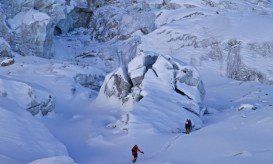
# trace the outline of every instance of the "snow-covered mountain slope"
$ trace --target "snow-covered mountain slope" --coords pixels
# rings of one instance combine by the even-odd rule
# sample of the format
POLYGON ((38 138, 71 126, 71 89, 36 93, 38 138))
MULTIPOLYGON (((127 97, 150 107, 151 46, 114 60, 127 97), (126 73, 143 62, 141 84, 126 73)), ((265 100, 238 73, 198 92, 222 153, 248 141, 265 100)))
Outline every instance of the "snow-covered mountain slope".
POLYGON ((239 163, 273 163, 273 146, 272 142, 273 112, 272 65, 273 53, 273 26, 272 22, 273 6, 271 0, 111 0, 73 0, 69 1, 59 0, 42 0, 12 1, 0 0, 0 61, 14 59, 15 63, 0 68, 0 163, 130 163, 132 146, 138 144, 144 155, 139 155, 138 163, 239 163), (194 131, 187 135, 183 133, 185 120, 190 118, 195 126, 194 131), (25 109, 38 104, 38 112, 43 112, 43 107, 48 109, 44 116, 38 115, 33 116, 25 109), (152 54, 157 54, 155 59, 152 54))
POLYGON ((170 55, 192 64, 199 68, 205 65, 208 67, 213 67, 220 75, 224 75, 239 80, 258 80, 267 83, 272 83, 272 65, 270 61, 272 60, 272 41, 273 31, 271 30, 273 26, 272 21, 272 3, 268 1, 258 2, 251 1, 247 3, 243 1, 183 1, 177 3, 184 7, 174 10, 163 10, 157 11, 157 17, 156 22, 158 29, 151 33, 142 37, 142 43, 139 49, 147 50, 170 55), (188 9, 188 5, 193 6, 188 9))
MULTIPOLYGON (((169 112, 178 107, 169 96, 165 96, 156 92, 159 88, 148 82, 147 89, 151 95, 147 97, 128 114, 130 118, 127 128, 131 129, 126 134, 110 126, 119 119, 121 125, 127 121, 123 111, 110 105, 105 101, 104 105, 99 106, 91 102, 97 93, 87 89, 76 83, 73 77, 77 72, 86 72, 89 68, 55 60, 47 60, 34 57, 16 57, 16 63, 8 67, 1 68, 1 75, 34 84, 35 83, 47 88, 56 99, 56 105, 55 112, 46 117, 38 119, 33 117, 22 109, 10 105, 14 103, 4 98, 1 108, 2 126, 9 127, 10 123, 10 117, 16 117, 14 121, 26 120, 16 127, 19 132, 26 126, 36 132, 31 126, 39 126, 43 124, 49 129, 41 128, 45 137, 41 138, 41 142, 49 142, 49 132, 65 145, 69 155, 76 163, 128 163, 130 159, 130 150, 132 145, 138 144, 145 154, 139 157, 139 163, 179 163, 183 162, 196 163, 212 163, 216 162, 231 163, 237 163, 248 162, 252 163, 272 161, 272 145, 270 140, 273 136, 271 132, 272 124, 272 86, 253 82, 240 82, 218 76, 215 72, 205 69, 200 69, 200 75, 207 75, 202 77, 206 90, 204 104, 208 109, 209 115, 202 116, 203 128, 190 134, 163 132, 157 131, 147 120, 158 120, 156 127, 164 127, 169 118, 162 115, 164 110, 171 109, 169 112), (248 109, 239 111, 241 104, 251 104, 258 108, 253 111, 248 109), (16 113, 9 117, 7 113, 13 112, 16 108, 16 113), (28 126, 30 119, 37 122, 28 126), (162 104, 160 102, 165 99, 167 103, 162 104)), ((40 158, 53 157, 49 159, 42 159, 35 162, 57 161, 71 163, 67 157, 54 157, 64 154, 56 154, 44 155, 44 150, 35 154, 27 155, 28 159, 22 159, 2 146, 1 161, 31 161, 40 158)), ((1 136, 9 140, 18 133, 12 132, 13 127, 1 132, 1 136)), ((184 127, 183 116, 179 117, 179 113, 174 113, 174 118, 181 118, 180 128, 184 127)), ((19 138, 25 138, 29 142, 28 134, 22 132, 19 138)), ((31 144, 16 149, 19 154, 31 144)), ((56 148, 48 148, 56 151, 56 148)), ((11 144, 4 142, 7 146, 11 144)))
POLYGON ((40 158, 44 158, 50 156, 68 156, 67 150, 63 144, 56 139, 42 123, 24 110, 17 106, 15 102, 1 96, 0 99, 0 124, 1 128, 0 133, 0 146, 1 144, 0 152, 1 156, 0 159, 1 163, 8 159, 8 162, 21 163, 31 162, 32 161, 40 158))

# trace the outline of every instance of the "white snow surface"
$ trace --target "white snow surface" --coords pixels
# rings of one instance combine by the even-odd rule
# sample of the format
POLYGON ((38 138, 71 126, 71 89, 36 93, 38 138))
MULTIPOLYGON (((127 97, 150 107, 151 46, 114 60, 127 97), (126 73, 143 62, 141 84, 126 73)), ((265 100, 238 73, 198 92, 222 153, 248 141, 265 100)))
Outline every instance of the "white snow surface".
MULTIPOLYGON (((273 31, 272 16, 272 3, 265 5, 265 1, 245 0, 231 0, 227 4, 222 0, 211 0, 218 6, 214 7, 204 4, 210 1, 190 0, 170 0, 174 3, 181 4, 181 8, 174 10, 157 9, 156 30, 149 34, 141 36, 142 42, 138 49, 156 52, 160 54, 164 54, 196 66, 206 89, 206 95, 204 99, 204 105, 207 109, 201 121, 191 114, 190 117, 196 125, 202 125, 201 129, 197 128, 189 134, 182 133, 185 120, 189 117, 188 113, 180 110, 180 101, 186 101, 169 92, 168 85, 154 79, 154 74, 150 71, 146 75, 151 77, 144 81, 145 87, 145 97, 128 111, 114 105, 109 99, 101 98, 101 103, 93 103, 98 93, 75 82, 74 78, 76 74, 105 75, 109 69, 105 69, 99 61, 88 65, 69 60, 92 46, 107 48, 108 43, 104 44, 89 40, 88 36, 83 37, 74 35, 60 36, 55 41, 56 55, 55 59, 44 59, 36 57, 24 57, 15 55, 15 64, 0 68, 0 81, 9 80, 11 85, 0 85, 0 90, 8 89, 12 98, 0 93, 0 163, 79 163, 86 164, 93 163, 97 164, 112 163, 131 163, 131 149, 136 143, 145 154, 140 154, 137 163, 147 164, 160 163, 177 164, 181 163, 198 164, 206 164, 219 163, 223 164, 260 163, 273 163, 273 131, 273 87, 256 81, 246 82, 233 80, 225 77, 225 68, 221 68, 221 64, 210 59, 201 61, 199 57, 208 53, 208 48, 193 48, 191 36, 196 36, 198 42, 212 37, 218 41, 224 42, 230 39, 241 40, 244 48, 248 43, 272 42, 273 31), (15 91, 9 86, 17 86, 18 82, 25 90, 30 86, 34 86, 51 93, 56 100, 55 112, 43 117, 34 117, 20 106, 26 105, 25 97, 20 96, 20 92, 15 91), (256 106, 256 110, 238 110, 242 106, 247 107, 256 106), (91 41, 87 46, 83 46, 84 41, 91 41), (186 40, 179 41, 185 33, 186 40), (169 126, 175 127, 171 131, 169 126)), ((265 73, 269 80, 273 78, 273 67, 271 55, 260 58, 254 51, 241 50, 243 62, 249 67, 265 73)), ((8 22, 15 28, 23 21, 26 13, 20 13, 8 22)), ((184 91, 194 95, 195 91, 189 90, 184 91)), ((138 65, 132 65, 132 70, 138 69, 138 65)), ((44 14, 39 18, 47 18, 44 14)), ((150 3, 161 2, 156 0, 150 3)))
POLYGON ((52 156, 67 156, 68 154, 65 146, 54 137, 50 132, 40 121, 35 118, 29 113, 24 111, 19 107, 17 106, 15 102, 3 97, 0 97, 0 143, 1 147, 0 149, 1 159, 0 157, 2 163, 2 159, 21 162, 25 163, 36 159, 41 158, 52 156))
MULTIPOLYGON (((273 161, 272 154, 273 145, 271 141, 273 135, 271 131, 273 125, 272 94, 272 87, 256 82, 239 82, 219 76, 206 68, 200 70, 200 75, 207 75, 202 78, 206 87, 205 106, 216 109, 218 113, 202 116, 203 126, 200 130, 195 131, 188 135, 181 133, 179 129, 172 131, 161 131, 157 129, 168 129, 165 124, 184 129, 184 119, 189 118, 181 112, 179 106, 180 99, 168 93, 166 98, 161 90, 167 91, 162 83, 160 88, 153 84, 161 82, 152 80, 154 78, 146 78, 152 81, 145 81, 147 93, 144 99, 137 104, 131 112, 123 111, 113 106, 107 106, 107 100, 102 107, 92 103, 96 93, 82 87, 73 80, 73 72, 82 72, 89 69, 57 60, 48 60, 35 57, 22 57, 16 56, 16 64, 1 69, 1 75, 6 77, 38 84, 49 89, 56 98, 56 108, 54 113, 46 117, 34 118, 28 113, 18 107, 14 108, 13 101, 1 98, 1 135, 1 151, 1 161, 6 161, 16 163, 35 161, 39 163, 49 163, 53 161, 59 163, 127 163, 131 160, 130 148, 137 143, 145 154, 139 156, 138 163, 239 163, 266 163, 273 161), (243 104, 252 104, 257 106, 257 110, 246 110, 238 111, 238 107, 243 104), (72 95, 71 86, 76 87, 76 92, 72 95), (162 104, 162 99, 169 99, 168 103, 162 104), (21 143, 25 146, 16 147, 12 146, 21 143), (112 122, 119 128, 111 128, 112 122), (169 116, 173 117, 174 121, 168 120, 169 116), (129 124, 125 123, 129 116, 129 124), (65 155, 70 157, 56 157, 65 155), (10 120, 14 121, 11 127, 10 120), (40 143, 38 147, 35 146, 40 143), (64 144, 66 148, 60 142, 64 144)), ((154 76, 148 72, 147 76, 154 76)))

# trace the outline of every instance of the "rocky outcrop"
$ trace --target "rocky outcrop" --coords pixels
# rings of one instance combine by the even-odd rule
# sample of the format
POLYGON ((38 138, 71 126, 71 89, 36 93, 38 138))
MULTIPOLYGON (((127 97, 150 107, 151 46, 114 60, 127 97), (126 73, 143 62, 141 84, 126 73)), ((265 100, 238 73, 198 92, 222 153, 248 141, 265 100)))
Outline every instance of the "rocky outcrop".
POLYGON ((44 90, 41 90, 33 87, 27 84, 22 82, 5 79, 0 79, 0 96, 5 97, 17 103, 21 108, 25 109, 31 113, 32 115, 36 115, 40 113, 43 116, 48 114, 48 113, 53 111, 55 107, 55 100, 51 95, 51 94, 44 90))

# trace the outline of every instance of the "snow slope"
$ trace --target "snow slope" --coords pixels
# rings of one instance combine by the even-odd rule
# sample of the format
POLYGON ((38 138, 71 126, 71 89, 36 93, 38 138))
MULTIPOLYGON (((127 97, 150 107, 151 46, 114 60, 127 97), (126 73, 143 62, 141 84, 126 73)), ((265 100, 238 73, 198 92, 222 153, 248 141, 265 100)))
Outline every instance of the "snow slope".
MULTIPOLYGON (((159 96, 156 91, 155 85, 148 85, 147 91, 151 94, 129 114, 130 120, 129 127, 130 131, 125 133, 107 126, 118 120, 126 120, 125 112, 107 105, 97 106, 91 102, 97 94, 75 83, 71 72, 80 72, 87 69, 72 64, 68 65, 57 60, 47 60, 34 57, 18 57, 14 65, 1 69, 2 75, 19 79, 32 83, 37 83, 49 89, 56 98, 56 106, 55 113, 41 118, 34 118, 22 109, 9 106, 13 103, 1 97, 1 114, 3 118, 1 122, 2 127, 9 125, 10 120, 14 120, 15 126, 1 132, 2 139, 9 142, 2 142, 1 161, 16 162, 29 162, 41 158, 51 157, 52 158, 39 160, 35 162, 57 161, 57 163, 73 163, 68 157, 54 157, 67 155, 78 163, 128 163, 130 159, 130 148, 137 143, 146 154, 139 156, 139 163, 240 163, 244 162, 255 163, 266 163, 273 161, 272 154, 273 146, 270 141, 273 136, 271 130, 272 126, 272 87, 258 82, 241 82, 221 77, 206 68, 200 70, 207 92, 204 102, 210 114, 203 117, 203 128, 188 135, 181 133, 162 132, 146 121, 151 118, 156 110, 162 110, 180 108, 173 98, 168 104, 160 104, 162 99, 170 99, 163 95, 159 96), (12 143, 20 143, 12 138, 20 131, 20 140, 25 139, 28 145, 12 151, 5 147, 11 147, 12 143), (56 153, 59 149, 48 147, 56 139, 64 144, 68 153, 56 153), (33 142, 47 143, 47 148, 51 153, 46 156, 42 146, 31 148, 33 142), (257 110, 238 110, 241 104, 251 104, 257 107, 257 110), (42 135, 35 137, 25 133, 26 126, 33 133, 38 135, 37 131, 42 131, 42 135), (76 89, 75 95, 70 91, 73 84, 76 89), (26 155, 18 156, 23 152, 37 152, 26 155), (90 98, 90 92, 96 95, 90 98), (12 132, 15 127, 17 133, 12 132), (158 98, 153 98, 155 94, 158 98), (51 134, 55 136, 54 140, 51 134), (38 142, 35 138, 39 138, 38 142), (47 126, 48 130, 43 125, 47 126)), ((155 125, 161 128, 166 121, 163 116, 160 124, 155 125)), ((175 118, 183 120, 178 112, 173 114, 175 118)), ((181 121, 180 127, 183 128, 183 121, 181 121)), ((157 112, 156 116, 163 114, 157 112)), ((61 150, 66 150, 61 146, 61 150)))
POLYGON ((42 123, 31 115, 19 107, 12 101, 6 98, 0 97, 0 114, 0 124, 1 128, 0 133, 1 134, 0 139, 1 148, 0 151, 1 156, 1 160, 7 158, 7 160, 12 159, 13 162, 17 161, 18 163, 25 162, 29 162, 33 160, 45 157, 54 156, 68 156, 67 151, 64 145, 56 139, 42 123))
POLYGON ((119 57, 130 58, 126 50, 122 55, 120 49, 130 49, 131 41, 125 44, 121 41, 112 40, 103 44, 91 39, 89 29, 79 29, 66 35, 56 36, 54 42, 57 56, 53 59, 44 59, 36 57, 15 55, 15 64, 5 67, 0 67, 0 81, 10 80, 23 83, 44 90, 56 99, 55 111, 46 116, 33 116, 21 107, 27 104, 9 85, 4 85, 12 95, 12 99, 0 93, 0 163, 107 163, 130 163, 132 146, 138 144, 144 155, 139 155, 138 163, 190 163, 195 164, 228 163, 273 163, 273 155, 272 131, 273 123, 273 87, 266 82, 271 80, 273 76, 272 57, 272 4, 268 1, 232 0, 228 1, 218 0, 188 0, 184 1, 176 0, 170 1, 181 6, 174 10, 154 5, 163 1, 156 0, 149 2, 155 7, 151 9, 156 15, 157 30, 145 35, 139 31, 135 32, 132 36, 140 35, 142 41, 138 49, 152 51, 178 59, 196 67, 205 86, 206 94, 203 104, 207 109, 204 116, 195 120, 201 119, 202 128, 194 131, 187 135, 180 132, 184 127, 184 121, 188 116, 186 111, 180 111, 181 99, 168 89, 163 83, 167 78, 161 81, 156 80, 151 71, 146 74, 149 78, 144 79, 146 96, 139 103, 135 103, 130 110, 124 110, 105 99, 101 99, 102 104, 94 103, 99 91, 89 87, 90 78, 78 80, 74 77, 90 77, 99 76, 103 77, 121 65, 119 57), (250 81, 238 81, 226 77, 229 54, 240 54, 241 63, 238 64, 239 68, 246 68, 262 74, 267 81, 258 82, 255 78, 250 81), (240 110, 241 106, 256 106, 256 111, 249 108, 240 110), (84 58, 77 60, 77 56, 82 54, 84 58), (236 47, 237 42, 240 48, 238 53, 236 47))

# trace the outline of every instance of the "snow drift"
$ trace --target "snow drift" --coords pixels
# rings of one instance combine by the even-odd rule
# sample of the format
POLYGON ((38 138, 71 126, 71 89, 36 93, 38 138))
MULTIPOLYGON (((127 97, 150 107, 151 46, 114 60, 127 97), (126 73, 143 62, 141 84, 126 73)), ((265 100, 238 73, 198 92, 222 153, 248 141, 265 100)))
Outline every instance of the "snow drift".
MULTIPOLYGON (((42 158, 58 156, 67 156, 68 154, 65 146, 56 139, 49 131, 46 127, 35 118, 27 112, 22 110, 14 101, 9 99, 10 98, 0 96, 0 144, 1 145, 0 150, 0 160, 2 161, 4 155, 9 162, 14 161, 12 162, 18 161, 18 163, 23 163, 30 162, 37 159, 42 158)), ((15 83, 12 88, 16 89, 15 83)), ((0 83, 3 83, 2 79, 0 83)), ((19 97, 19 93, 17 96, 19 97)))

